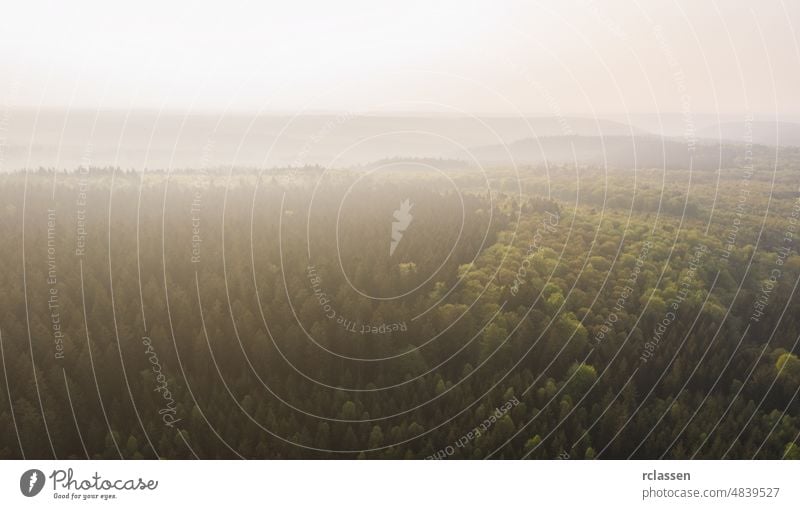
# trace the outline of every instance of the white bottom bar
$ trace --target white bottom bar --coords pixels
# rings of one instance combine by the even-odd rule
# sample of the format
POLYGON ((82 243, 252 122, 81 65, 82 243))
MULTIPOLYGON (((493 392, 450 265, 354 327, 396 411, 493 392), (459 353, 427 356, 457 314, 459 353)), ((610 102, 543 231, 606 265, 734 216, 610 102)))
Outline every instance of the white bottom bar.
POLYGON ((800 462, 782 461, 501 461, 490 462, 380 461, 74 461, 0 461, 0 499, 2 507, 74 506, 88 504, 115 508, 196 504, 199 508, 229 505, 276 507, 374 508, 465 507, 551 507, 556 504, 568 507, 589 504, 605 507, 800 507, 799 486, 800 462), (22 492, 35 486, 25 474, 33 468, 46 477, 39 493, 29 498, 22 492), (119 489, 134 486, 145 489, 119 489))

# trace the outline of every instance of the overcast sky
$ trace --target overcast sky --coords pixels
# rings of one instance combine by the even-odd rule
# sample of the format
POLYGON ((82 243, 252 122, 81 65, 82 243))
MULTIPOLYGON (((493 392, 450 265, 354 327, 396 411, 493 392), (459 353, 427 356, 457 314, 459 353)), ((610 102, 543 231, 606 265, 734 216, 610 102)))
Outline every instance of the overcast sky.
POLYGON ((208 110, 324 111, 459 112, 486 114, 606 114, 658 112, 800 114, 800 2, 792 1, 553 1, 383 1, 179 2, 140 0, 125 3, 100 0, 46 1, 5 2, 0 17, 0 101, 4 107, 157 108, 208 110))

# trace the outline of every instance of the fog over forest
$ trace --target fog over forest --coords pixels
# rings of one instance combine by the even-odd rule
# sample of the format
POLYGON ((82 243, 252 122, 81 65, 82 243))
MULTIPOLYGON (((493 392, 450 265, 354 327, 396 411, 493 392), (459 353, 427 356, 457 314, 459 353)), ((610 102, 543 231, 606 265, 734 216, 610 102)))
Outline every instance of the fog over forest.
POLYGON ((37 1, 10 6, 0 18, 0 416, 0 459, 800 459, 800 60, 798 3, 557 1, 329 3, 310 1, 281 5, 139 3, 112 7, 96 0, 82 0, 75 6, 37 1))

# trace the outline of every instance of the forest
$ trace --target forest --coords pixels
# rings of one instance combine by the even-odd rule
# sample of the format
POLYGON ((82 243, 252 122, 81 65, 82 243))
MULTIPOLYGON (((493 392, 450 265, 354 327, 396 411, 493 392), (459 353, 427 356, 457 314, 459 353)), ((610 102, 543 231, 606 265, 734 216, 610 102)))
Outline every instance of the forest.
POLYGON ((265 458, 458 459, 800 459, 800 316, 796 292, 800 276, 800 150, 783 148, 780 157, 760 149, 753 158, 726 151, 724 167, 612 169, 594 164, 480 168, 394 159, 363 168, 218 169, 134 172, 115 168, 43 169, 0 174, 0 458, 207 459, 265 458))

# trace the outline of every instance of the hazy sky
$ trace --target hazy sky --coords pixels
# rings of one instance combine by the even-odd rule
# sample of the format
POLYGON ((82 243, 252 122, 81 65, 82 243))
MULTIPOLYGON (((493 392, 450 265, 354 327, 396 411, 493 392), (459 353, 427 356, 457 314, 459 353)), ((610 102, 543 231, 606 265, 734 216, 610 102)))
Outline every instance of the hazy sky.
POLYGON ((430 111, 505 114, 593 114, 661 112, 800 114, 800 2, 792 1, 541 1, 383 1, 179 2, 140 0, 124 3, 99 0, 53 1, 3 2, 0 26, 0 107, 54 106, 215 110, 320 111, 430 111))

